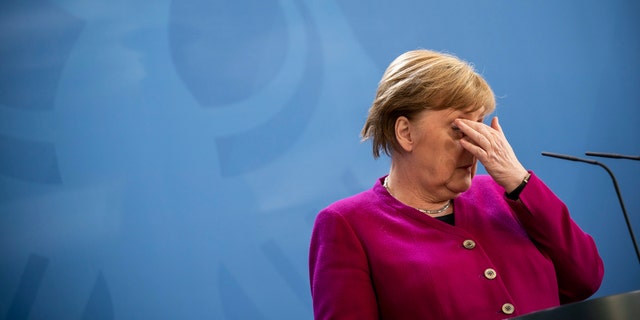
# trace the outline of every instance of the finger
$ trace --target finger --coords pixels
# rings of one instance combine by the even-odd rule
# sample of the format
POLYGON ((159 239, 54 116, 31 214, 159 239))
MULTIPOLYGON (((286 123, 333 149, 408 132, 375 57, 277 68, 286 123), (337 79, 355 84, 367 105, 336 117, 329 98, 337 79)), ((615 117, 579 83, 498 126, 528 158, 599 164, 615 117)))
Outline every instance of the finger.
POLYGON ((501 131, 501 127, 499 123, 498 117, 496 116, 492 119, 491 123, 491 127, 496 130, 499 131, 501 131))
POLYGON ((459 140, 462 147, 472 154, 472 155, 481 160, 485 158, 486 154, 485 150, 479 146, 472 140, 467 136, 459 140))
POLYGON ((481 122, 474 121, 460 118, 461 119, 456 119, 456 123, 460 126, 459 124, 463 124, 464 125, 468 128, 477 132, 483 135, 489 134, 490 130, 491 131, 496 128, 493 128, 481 122))
POLYGON ((491 124, 491 128, 492 128, 498 132, 502 135, 504 135, 504 132, 503 132, 501 127, 499 123, 498 117, 496 116, 492 119, 491 124))
POLYGON ((485 166, 487 165, 491 166, 489 159, 490 155, 487 151, 470 140, 470 139, 466 137, 461 139, 459 143, 468 152, 472 155, 481 163, 485 166))
POLYGON ((463 119, 457 119, 456 122, 459 128, 471 142, 481 147, 486 148, 490 146, 490 142, 487 136, 487 126, 481 123, 470 121, 463 119))
POLYGON ((462 118, 458 118, 456 119, 455 120, 456 124, 458 124, 462 123, 471 128, 475 130, 480 130, 483 126, 487 126, 483 123, 474 121, 462 118))

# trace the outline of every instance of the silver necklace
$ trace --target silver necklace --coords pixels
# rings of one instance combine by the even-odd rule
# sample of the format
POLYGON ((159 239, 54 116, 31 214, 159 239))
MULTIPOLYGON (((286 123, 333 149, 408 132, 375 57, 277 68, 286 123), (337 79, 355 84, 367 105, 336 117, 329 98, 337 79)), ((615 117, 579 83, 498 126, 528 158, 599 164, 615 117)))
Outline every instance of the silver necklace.
MULTIPOLYGON (((446 204, 442 207, 438 209, 432 210, 416 208, 415 209, 426 214, 434 215, 435 214, 439 214, 444 212, 449 208, 451 204, 451 200, 448 200, 446 204)), ((383 186, 391 196, 395 198, 391 192, 390 191, 388 185, 388 176, 384 178, 383 186)))

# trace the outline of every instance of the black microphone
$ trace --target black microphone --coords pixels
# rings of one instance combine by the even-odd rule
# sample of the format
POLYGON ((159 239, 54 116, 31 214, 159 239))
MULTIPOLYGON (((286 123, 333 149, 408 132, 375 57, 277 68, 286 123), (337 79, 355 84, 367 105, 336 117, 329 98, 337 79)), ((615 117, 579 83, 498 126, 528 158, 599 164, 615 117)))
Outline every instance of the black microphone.
POLYGON ((638 248, 633 230, 627 213, 617 181, 614 175, 610 169, 605 165, 597 161, 591 159, 587 159, 561 154, 546 152, 540 153, 544 156, 554 157, 567 160, 587 163, 597 165, 603 167, 607 171, 611 178, 615 188, 617 195, 627 226, 635 251, 638 260, 640 263, 640 252, 638 248))
POLYGON ((590 156, 603 157, 610 158, 623 159, 636 160, 640 160, 640 156, 636 156, 619 154, 612 153, 592 152, 585 152, 586 155, 590 156))

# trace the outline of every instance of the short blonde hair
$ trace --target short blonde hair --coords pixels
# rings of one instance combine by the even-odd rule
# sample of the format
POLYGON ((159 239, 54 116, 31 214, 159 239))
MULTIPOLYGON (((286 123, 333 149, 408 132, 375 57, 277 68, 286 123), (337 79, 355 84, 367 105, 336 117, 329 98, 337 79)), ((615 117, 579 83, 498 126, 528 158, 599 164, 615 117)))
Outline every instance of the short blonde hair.
POLYGON ((393 150, 399 151, 400 147, 395 136, 395 123, 398 117, 405 116, 410 120, 423 110, 440 110, 448 108, 472 112, 483 108, 486 114, 492 113, 495 108, 495 98, 493 92, 486 81, 478 74, 470 64, 452 55, 428 50, 413 50, 405 53, 396 58, 386 70, 378 86, 376 96, 369 111, 367 119, 361 133, 362 140, 372 139, 373 154, 375 159, 379 157, 381 150, 390 157, 393 150))

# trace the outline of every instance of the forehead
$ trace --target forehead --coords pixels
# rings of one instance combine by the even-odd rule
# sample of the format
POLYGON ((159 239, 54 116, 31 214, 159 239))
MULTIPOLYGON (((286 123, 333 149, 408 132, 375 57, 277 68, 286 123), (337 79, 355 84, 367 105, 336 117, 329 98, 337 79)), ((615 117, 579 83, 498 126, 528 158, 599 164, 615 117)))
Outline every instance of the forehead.
POLYGON ((446 114, 448 118, 453 118, 451 119, 460 118, 471 120, 483 120, 488 114, 485 108, 479 108, 474 110, 472 109, 463 110, 451 109, 446 109, 445 115, 446 114))
POLYGON ((428 126, 434 125, 436 124, 447 125, 452 122, 456 119, 460 118, 469 120, 474 121, 478 121, 483 122, 486 115, 483 109, 479 109, 474 111, 468 110, 467 111, 454 109, 448 108, 450 109, 434 110, 424 110, 418 114, 414 120, 421 123, 425 124, 428 126))

